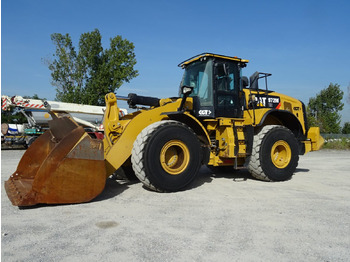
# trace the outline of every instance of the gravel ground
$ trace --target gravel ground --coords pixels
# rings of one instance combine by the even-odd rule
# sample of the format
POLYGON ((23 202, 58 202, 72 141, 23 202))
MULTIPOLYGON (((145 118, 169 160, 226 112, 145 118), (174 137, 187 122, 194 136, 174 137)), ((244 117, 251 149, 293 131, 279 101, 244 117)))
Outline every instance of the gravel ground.
POLYGON ((350 152, 324 150, 301 156, 297 171, 290 181, 271 183, 254 180, 247 171, 241 171, 234 174, 214 174, 205 167, 201 169, 200 175, 191 188, 185 191, 165 194, 152 192, 144 189, 140 183, 129 183, 108 179, 104 192, 90 203, 70 205, 42 205, 32 208, 20 209, 11 205, 4 190, 4 182, 14 171, 24 151, 20 150, 1 151, 1 232, 1 251, 2 261, 173 261, 350 261, 350 152))

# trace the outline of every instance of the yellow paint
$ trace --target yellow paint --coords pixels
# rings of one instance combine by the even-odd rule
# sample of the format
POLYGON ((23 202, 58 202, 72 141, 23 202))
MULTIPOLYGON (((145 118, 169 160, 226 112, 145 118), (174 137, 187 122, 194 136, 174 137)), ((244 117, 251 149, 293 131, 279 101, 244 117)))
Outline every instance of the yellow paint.
POLYGON ((212 57, 224 59, 229 60, 242 62, 247 63, 249 62, 249 60, 241 59, 237 57, 233 57, 218 55, 209 53, 205 53, 197 56, 189 60, 185 61, 178 66, 184 66, 189 64, 195 61, 199 60, 204 57, 212 57))
MULTIPOLYGON (((247 102, 248 110, 244 110, 244 115, 245 125, 258 125, 262 120, 266 113, 270 111, 276 109, 270 108, 255 108, 254 112, 253 111, 252 106, 248 106, 255 100, 254 98, 258 93, 257 91, 247 89, 243 89, 244 95, 247 102), (255 123, 254 120, 254 114, 255 112, 255 123)), ((275 92, 271 92, 267 94, 270 96, 276 96, 280 97, 281 107, 277 110, 282 110, 287 111, 293 114, 297 119, 301 125, 304 134, 305 132, 305 126, 304 115, 301 109, 303 104, 298 100, 289 96, 285 95, 275 92)), ((274 119, 273 122, 267 124, 282 124, 278 119, 274 119)), ((266 93, 263 90, 258 92, 262 95, 266 93)), ((270 118, 269 121, 272 121, 270 118)))
POLYGON ((271 159, 273 164, 278 168, 282 169, 287 167, 291 160, 292 155, 290 146, 289 145, 286 141, 282 140, 278 140, 280 141, 276 141, 272 147, 271 152, 271 159))
POLYGON ((187 167, 189 163, 190 159, 190 155, 189 150, 186 145, 186 144, 179 140, 171 140, 166 143, 161 150, 160 157, 160 162, 163 169, 169 174, 174 175, 178 175, 182 173, 187 167))
POLYGON ((316 151, 320 149, 324 143, 324 139, 323 138, 320 134, 320 131, 319 127, 311 127, 308 132, 308 139, 312 140, 311 141, 311 151, 316 151))

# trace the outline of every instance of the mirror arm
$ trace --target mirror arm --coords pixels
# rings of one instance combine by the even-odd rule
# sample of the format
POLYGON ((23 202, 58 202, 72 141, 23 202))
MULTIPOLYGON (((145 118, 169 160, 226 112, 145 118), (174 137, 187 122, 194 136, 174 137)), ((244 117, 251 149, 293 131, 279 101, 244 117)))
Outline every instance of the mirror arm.
POLYGON ((180 106, 178 109, 179 113, 180 111, 184 111, 184 105, 188 96, 192 93, 193 89, 193 87, 187 86, 182 86, 182 91, 183 95, 180 106))

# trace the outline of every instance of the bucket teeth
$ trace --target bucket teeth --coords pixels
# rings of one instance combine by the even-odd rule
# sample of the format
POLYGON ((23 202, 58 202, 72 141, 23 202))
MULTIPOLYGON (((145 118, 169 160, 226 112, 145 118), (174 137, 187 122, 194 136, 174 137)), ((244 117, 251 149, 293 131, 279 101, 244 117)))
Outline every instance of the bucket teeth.
POLYGON ((10 179, 11 180, 6 181, 5 186, 8 196, 13 205, 20 206, 22 205, 22 202, 25 197, 25 193, 23 196, 23 191, 21 192, 19 188, 15 185, 15 181, 10 179))
POLYGON ((35 201, 33 201, 33 197, 36 193, 30 189, 32 189, 33 179, 26 179, 20 178, 20 176, 16 173, 11 176, 9 180, 5 182, 5 189, 8 196, 12 204, 16 206, 26 206, 35 204, 35 201))

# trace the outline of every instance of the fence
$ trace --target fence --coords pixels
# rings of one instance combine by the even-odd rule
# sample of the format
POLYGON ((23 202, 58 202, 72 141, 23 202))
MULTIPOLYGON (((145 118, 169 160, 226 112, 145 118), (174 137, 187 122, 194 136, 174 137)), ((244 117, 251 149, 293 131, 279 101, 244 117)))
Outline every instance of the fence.
POLYGON ((321 135, 325 140, 332 139, 339 139, 346 138, 350 139, 350 134, 321 134, 321 135))
POLYGON ((350 149, 350 134, 321 134, 322 136, 325 140, 324 148, 337 149, 350 149))

